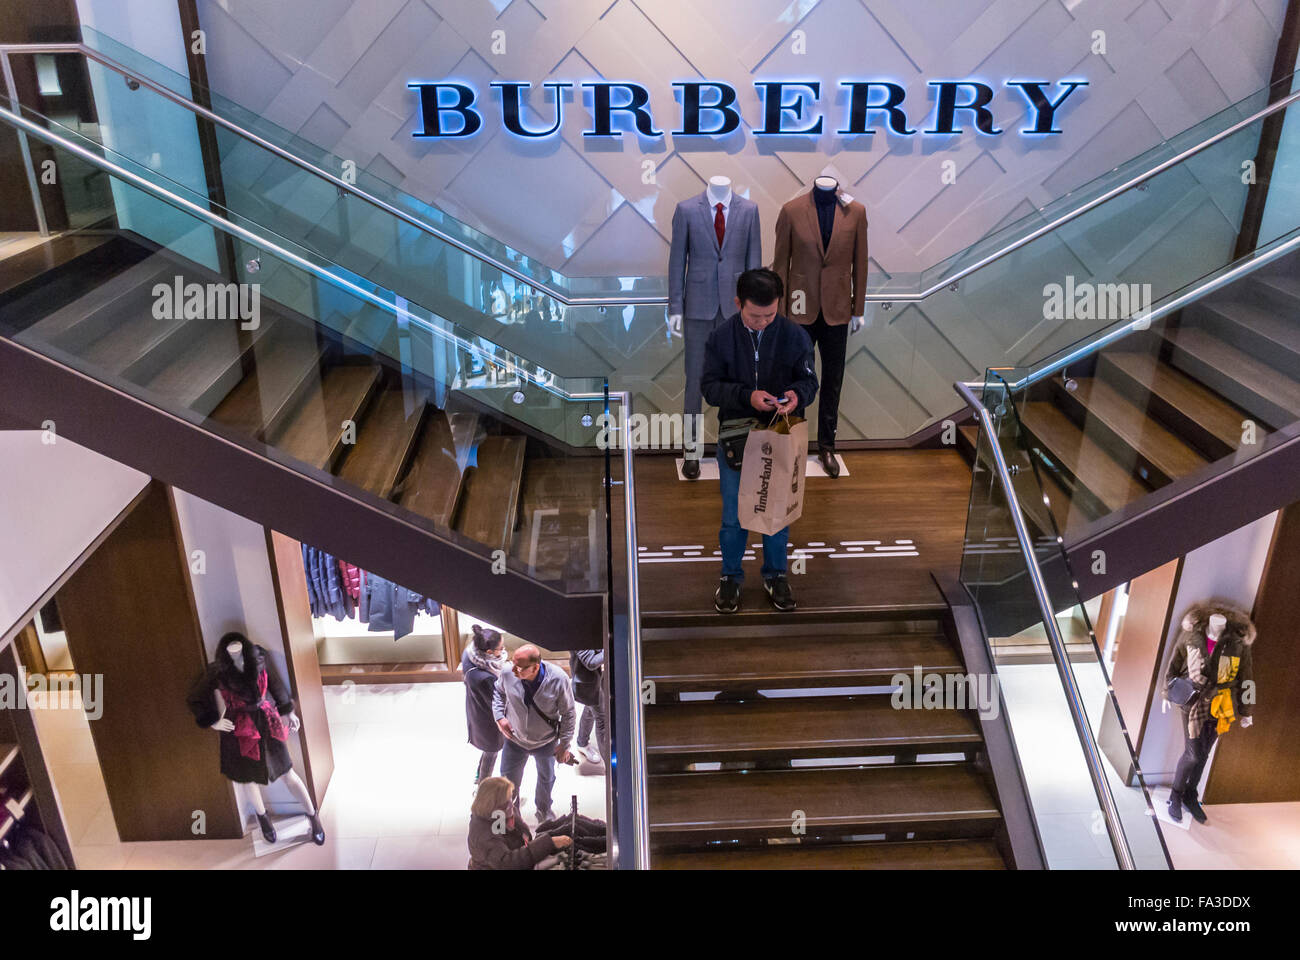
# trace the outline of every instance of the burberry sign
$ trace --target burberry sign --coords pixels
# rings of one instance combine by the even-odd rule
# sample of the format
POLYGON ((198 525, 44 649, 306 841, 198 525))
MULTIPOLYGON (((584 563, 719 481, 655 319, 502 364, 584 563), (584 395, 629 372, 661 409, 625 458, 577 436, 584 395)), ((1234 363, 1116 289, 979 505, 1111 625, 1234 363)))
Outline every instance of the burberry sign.
MULTIPOLYGON (((832 129, 820 104, 824 85, 818 80, 755 81, 761 109, 751 132, 757 136, 819 136, 826 132, 845 137, 869 136, 882 129, 899 136, 961 134, 969 126, 982 135, 995 136, 1007 132, 997 126, 990 106, 999 91, 982 80, 929 80, 933 105, 927 109, 930 125, 922 129, 920 120, 911 119, 905 106, 907 92, 901 84, 884 80, 842 80, 826 96, 836 99, 839 124, 832 129)), ((591 123, 584 137, 617 137, 634 129, 641 137, 654 138, 665 136, 650 108, 648 88, 636 82, 581 82, 591 123)), ((417 138, 460 138, 474 136, 483 127, 485 111, 475 86, 452 79, 435 82, 413 81, 407 84, 419 97, 421 127, 412 134, 417 138)), ((686 81, 671 84, 678 89, 680 127, 669 132, 676 136, 722 137, 735 133, 743 122, 735 86, 721 81, 686 81)), ((1084 80, 1006 80, 1001 84, 1004 94, 1027 106, 1025 125, 1014 132, 1025 137, 1061 134, 1057 116, 1070 95, 1088 83, 1084 80)), ((515 81, 493 81, 503 129, 517 137, 535 139, 555 135, 562 127, 565 99, 572 99, 573 81, 544 82, 552 104, 548 123, 530 124, 524 120, 524 100, 531 83, 515 81)))

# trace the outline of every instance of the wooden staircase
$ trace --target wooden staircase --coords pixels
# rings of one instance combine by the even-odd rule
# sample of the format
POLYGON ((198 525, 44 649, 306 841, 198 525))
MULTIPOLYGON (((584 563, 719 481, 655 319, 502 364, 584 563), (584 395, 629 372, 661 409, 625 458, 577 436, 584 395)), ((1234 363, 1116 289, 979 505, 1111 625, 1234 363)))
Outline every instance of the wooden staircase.
MULTIPOLYGON (((44 257, 32 251, 0 278, 2 303, 17 340, 108 383, 148 397, 160 407, 206 420, 209 427, 240 443, 267 447, 273 456, 362 496, 390 502, 412 512, 441 533, 457 535, 493 551, 502 550, 538 570, 533 553, 539 538, 520 528, 520 517, 578 513, 585 542, 589 510, 603 508, 602 473, 552 451, 466 402, 467 409, 440 409, 431 402, 432 384, 412 375, 385 356, 365 352, 336 331, 313 322, 263 297, 259 324, 248 331, 237 321, 157 316, 154 284, 220 279, 163 251, 150 251, 126 237, 108 235, 90 244, 55 243, 44 257)), ((582 570, 592 583, 604 583, 601 570, 582 570)))
POLYGON ((987 764, 979 719, 974 709, 896 709, 891 700, 895 674, 959 674, 965 671, 959 646, 948 636, 942 615, 911 612, 830 621, 805 613, 749 617, 743 625, 725 618, 643 620, 643 676, 653 684, 653 702, 645 708, 652 866, 661 869, 1003 869, 1011 862, 995 785, 987 764))
MULTIPOLYGON (((1023 470, 1014 482, 1025 487, 1019 500, 1037 533, 1055 536, 1041 493, 1047 493, 1058 530, 1075 530, 1139 501, 1152 492, 1185 479, 1206 475, 1210 463, 1253 455, 1268 434, 1300 418, 1300 282, 1294 276, 1300 259, 1293 256, 1248 276, 1144 332, 1135 333, 1049 380, 1035 385, 1018 402, 1021 421, 1045 491, 1023 470)), ((969 458, 974 453, 974 436, 963 436, 961 443, 969 458)))

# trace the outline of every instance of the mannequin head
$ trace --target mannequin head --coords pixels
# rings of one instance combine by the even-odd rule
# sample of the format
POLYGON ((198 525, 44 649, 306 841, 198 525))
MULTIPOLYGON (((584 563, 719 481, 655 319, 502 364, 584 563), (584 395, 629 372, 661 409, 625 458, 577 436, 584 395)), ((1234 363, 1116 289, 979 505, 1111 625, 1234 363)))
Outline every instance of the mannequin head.
POLYGON ((757 268, 741 273, 737 283, 736 304, 745 327, 753 331, 762 331, 776 318, 784 284, 775 272, 767 268, 757 268))
POLYGON ((233 631, 224 635, 219 642, 215 660, 222 668, 235 673, 249 673, 255 669, 253 644, 244 634, 233 631))
POLYGON ((1221 636, 1227 623, 1227 619, 1223 614, 1211 614, 1208 620, 1207 635, 1216 639, 1221 636))
POLYGON ((726 202, 731 194, 731 182, 729 178, 724 176, 715 176, 710 178, 709 184, 706 190, 710 203, 726 202))
POLYGON ((833 191, 837 189, 839 185, 837 180, 833 177, 827 176, 820 176, 814 179, 814 188, 825 191, 833 191))

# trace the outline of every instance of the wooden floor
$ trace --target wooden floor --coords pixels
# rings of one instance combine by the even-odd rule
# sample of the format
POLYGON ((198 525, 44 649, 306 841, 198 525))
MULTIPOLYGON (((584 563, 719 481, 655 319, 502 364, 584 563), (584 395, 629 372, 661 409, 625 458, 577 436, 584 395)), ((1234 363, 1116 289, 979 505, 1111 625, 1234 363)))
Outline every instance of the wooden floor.
MULTIPOLYGON (((956 574, 959 569, 970 488, 970 470, 954 450, 841 451, 850 475, 837 478, 809 477, 804 513, 791 529, 790 548, 809 548, 806 573, 789 577, 801 613, 873 609, 902 610, 943 606, 929 572, 956 574)), ((636 462, 640 597, 643 616, 674 614, 715 614, 712 599, 721 570, 717 550, 721 500, 717 480, 678 481, 672 457, 642 456, 636 462)), ((761 537, 751 534, 741 615, 772 612, 760 585, 761 537)))

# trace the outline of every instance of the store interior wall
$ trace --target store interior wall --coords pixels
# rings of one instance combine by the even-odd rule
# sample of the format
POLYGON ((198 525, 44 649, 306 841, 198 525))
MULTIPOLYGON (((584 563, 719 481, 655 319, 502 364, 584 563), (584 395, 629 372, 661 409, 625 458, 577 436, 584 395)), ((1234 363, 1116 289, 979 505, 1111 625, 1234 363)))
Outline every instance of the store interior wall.
MULTIPOLYGON (((264 527, 183 491, 173 488, 179 526, 190 565, 190 578, 208 660, 214 660, 220 639, 226 632, 239 631, 268 650, 276 669, 288 685, 290 674, 274 589, 264 527)), ((268 811, 281 814, 306 813, 282 781, 262 788, 268 811)), ((305 777, 301 731, 289 734, 289 747, 295 770, 305 777)), ((247 823, 252 814, 241 791, 236 792, 242 821, 247 823)), ((212 733, 212 765, 218 764, 217 739, 212 733)))
MULTIPOLYGON (((871 0, 827 0, 790 7, 782 0, 647 4, 594 0, 501 4, 455 0, 247 0, 198 0, 199 20, 208 35, 208 73, 214 90, 570 276, 664 275, 674 204, 702 190, 710 175, 722 173, 761 208, 765 260, 771 259, 776 211, 831 163, 846 188, 869 206, 872 260, 887 275, 916 272, 967 246, 997 225, 1056 197, 1267 84, 1287 0, 1180 0, 1090 0, 1028 4, 1021 0, 871 0), (747 133, 761 106, 753 81, 811 76, 832 87, 842 77, 892 78, 906 87, 909 119, 929 118, 932 79, 979 77, 995 86, 1011 77, 1086 78, 1092 85, 1076 97, 1060 136, 1021 138, 1025 103, 1000 89, 992 106, 1002 137, 964 135, 940 146, 885 134, 849 141, 834 136, 844 104, 823 89, 826 132, 802 145, 770 149, 747 133), (502 134, 489 81, 512 78, 533 83, 597 78, 643 82, 663 141, 641 148, 631 135, 609 145, 581 136, 590 122, 581 100, 569 103, 560 135, 537 143, 502 134), (408 81, 455 77, 479 89, 485 128, 468 140, 441 144, 410 137, 420 120, 408 81), (724 142, 671 136, 681 113, 671 81, 697 77, 726 81, 736 87, 746 132, 724 142), (942 182, 939 156, 955 161, 959 187, 942 182), (641 158, 654 160, 655 181, 643 183, 641 158), (1105 32, 1106 54, 1092 54, 1095 31, 1105 32), (794 29, 802 31, 807 53, 795 49, 794 29), (506 50, 493 47, 501 30, 506 50)), ((537 126, 553 117, 551 102, 538 95, 528 122, 537 126)))
POLYGON ((0 527, 10 548, 0 556, 0 636, 7 636, 31 608, 150 481, 147 476, 58 436, 40 430, 5 430, 0 435, 0 527))
MULTIPOLYGON (((1164 641, 1157 680, 1152 689, 1148 709, 1148 717, 1139 753, 1139 764, 1148 783, 1169 785, 1177 762, 1184 748, 1181 711, 1172 707, 1162 712, 1164 670, 1173 651, 1173 643, 1179 631, 1182 617, 1192 605, 1216 599, 1235 605, 1249 612, 1253 608, 1278 514, 1274 512, 1188 553, 1184 558, 1172 604, 1172 614, 1164 641)), ((1212 754, 1206 775, 1212 770, 1214 759, 1212 754)))

